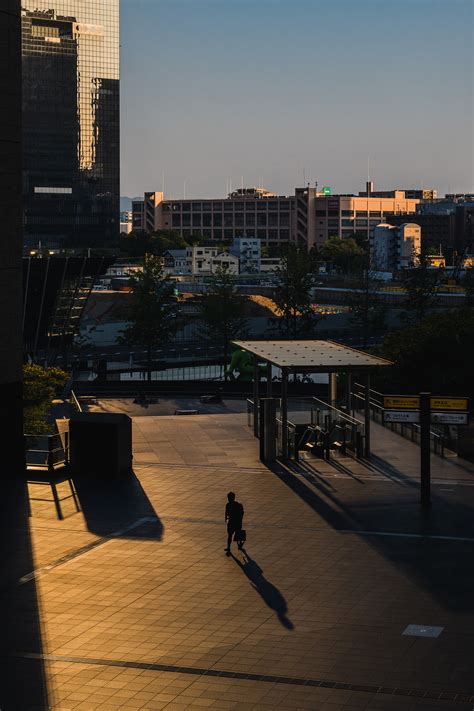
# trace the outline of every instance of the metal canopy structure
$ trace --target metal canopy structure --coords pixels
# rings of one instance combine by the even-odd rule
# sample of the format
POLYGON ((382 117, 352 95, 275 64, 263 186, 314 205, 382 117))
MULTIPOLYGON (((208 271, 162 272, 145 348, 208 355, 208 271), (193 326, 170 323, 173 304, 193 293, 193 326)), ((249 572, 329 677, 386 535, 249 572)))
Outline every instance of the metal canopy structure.
POLYGON ((258 341, 232 341, 233 345, 251 354, 254 362, 254 431, 257 436, 259 363, 267 363, 267 395, 272 396, 272 383, 271 370, 272 366, 280 368, 282 373, 281 398, 282 453, 285 459, 288 454, 288 424, 287 409, 288 403, 287 388, 289 371, 308 373, 328 373, 330 377, 330 400, 335 401, 336 373, 346 373, 348 380, 348 390, 351 391, 350 382, 353 374, 365 375, 365 455, 370 456, 370 371, 376 368, 393 365, 389 361, 332 341, 324 340, 262 340, 258 341))
POLYGON ((381 366, 387 366, 392 364, 391 362, 358 350, 328 340, 280 340, 278 341, 233 341, 235 346, 250 353, 261 361, 265 361, 277 367, 295 369, 299 371, 332 373, 337 372, 352 372, 370 369, 381 366))

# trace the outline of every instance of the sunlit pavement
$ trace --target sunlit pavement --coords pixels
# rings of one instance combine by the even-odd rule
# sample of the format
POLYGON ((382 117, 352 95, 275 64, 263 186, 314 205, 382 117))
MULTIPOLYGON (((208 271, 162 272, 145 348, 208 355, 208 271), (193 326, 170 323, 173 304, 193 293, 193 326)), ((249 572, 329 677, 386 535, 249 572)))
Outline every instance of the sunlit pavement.
MULTIPOLYGON (((258 461, 258 444, 247 427, 245 414, 134 418, 134 481, 76 485, 82 511, 78 514, 71 497, 60 501, 65 519, 59 522, 53 502, 32 500, 48 498, 48 487, 30 486, 34 576, 25 575, 9 590, 19 611, 36 584, 42 640, 41 652, 26 648, 20 631, 9 656, 44 668, 48 692, 47 709, 179 709, 204 707, 246 709, 466 709, 474 707, 474 541, 472 472, 456 463, 433 459, 434 495, 430 514, 420 512, 416 482, 418 450, 414 445, 385 430, 373 429, 375 458, 369 466, 345 457, 330 464, 315 460, 270 471, 258 461), (245 506, 246 549, 225 557, 224 505, 227 491, 233 490, 245 506), (415 636, 406 633, 409 625, 419 625, 415 636)), ((59 486, 60 498, 70 493, 66 483, 59 486)))

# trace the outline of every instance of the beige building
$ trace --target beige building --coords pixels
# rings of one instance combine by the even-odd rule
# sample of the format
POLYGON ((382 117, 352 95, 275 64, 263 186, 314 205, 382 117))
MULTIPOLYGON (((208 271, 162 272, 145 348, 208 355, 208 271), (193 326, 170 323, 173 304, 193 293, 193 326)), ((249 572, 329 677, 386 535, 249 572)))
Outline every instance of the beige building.
POLYGON ((369 239, 375 226, 386 221, 386 215, 390 214, 403 215, 410 215, 416 213, 416 206, 420 203, 419 199, 406 198, 404 191, 393 191, 392 197, 358 196, 347 195, 349 196, 315 197, 315 230, 309 237, 309 246, 319 246, 331 236, 350 237, 357 233, 365 233, 369 239))
POLYGON ((295 188, 294 196, 279 196, 260 188, 244 188, 231 193, 224 199, 180 200, 165 200, 163 192, 146 192, 143 201, 134 202, 132 221, 135 229, 140 228, 149 232, 161 229, 177 230, 185 239, 196 233, 210 240, 229 242, 243 237, 260 239, 262 246, 273 248, 290 241, 312 248, 321 246, 330 236, 350 237, 357 232, 366 232, 368 237, 376 225, 384 221, 387 214, 408 215, 415 212, 420 199, 406 197, 404 191, 394 191, 380 195, 338 195, 330 196, 318 191, 316 187, 295 188))

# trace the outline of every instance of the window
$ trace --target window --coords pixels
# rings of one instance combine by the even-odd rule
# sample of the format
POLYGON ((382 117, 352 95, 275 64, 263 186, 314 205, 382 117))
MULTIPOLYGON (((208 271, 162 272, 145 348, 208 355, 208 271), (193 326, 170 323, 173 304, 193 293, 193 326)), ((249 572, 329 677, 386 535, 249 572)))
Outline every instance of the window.
POLYGON ((283 210, 288 210, 290 206, 290 205, 289 201, 280 201, 280 209, 283 210))
POLYGON ((316 210, 316 216, 319 217, 326 217, 326 210, 316 210))
POLYGON ((256 210, 255 209, 255 202, 251 201, 249 201, 245 203, 245 208, 247 212, 256 210))
POLYGON ((225 212, 224 217, 224 226, 228 227, 232 227, 233 225, 233 214, 226 214, 225 212))
POLYGON ((216 226, 222 226, 222 214, 220 213, 215 213, 213 217, 215 227, 216 226))
POLYGON ((244 209, 244 203, 242 202, 236 202, 234 203, 235 209, 235 211, 243 211, 244 209))
POLYGON ((203 204, 202 202, 203 211, 206 212, 210 212, 212 208, 212 204, 209 202, 204 202, 203 204))
POLYGON ((242 213, 237 213, 235 216, 235 225, 238 226, 243 226, 244 222, 244 214, 242 213))
POLYGON ((264 214, 257 214, 257 225, 262 227, 267 225, 267 217, 266 213, 264 214))
POLYGON ((290 222, 290 214, 287 212, 281 212, 280 215, 280 225, 283 226, 289 226, 290 222))
POLYGON ((250 227, 254 227, 255 225, 255 214, 253 213, 251 214, 246 214, 245 218, 245 222, 246 226, 250 227))
POLYGON ((212 215, 210 214, 204 214, 203 217, 203 225, 207 227, 211 226, 212 215))
POLYGON ((267 204, 264 200, 257 202, 257 210, 262 211, 266 211, 267 207, 267 204))
POLYGON ((190 214, 183 214, 182 221, 183 226, 190 226, 191 222, 191 218, 190 214))
POLYGON ((195 212, 200 212, 202 208, 201 203, 199 202, 195 203, 192 203, 192 210, 195 212))
POLYGON ((223 207, 222 202, 213 202, 212 205, 212 209, 214 210, 218 210, 218 211, 223 209, 223 207))
POLYGON ((352 226, 353 223, 352 220, 344 219, 342 221, 342 226, 345 227, 352 226))
POLYGON ((185 211, 190 211, 191 207, 190 203, 182 203, 182 210, 185 211))
POLYGON ((337 210, 329 210, 328 212, 328 216, 331 217, 339 217, 339 211, 337 210))
POLYGON ((224 210, 228 212, 230 211, 231 213, 233 210, 233 202, 229 201, 225 201, 227 202, 224 202, 224 210))
POLYGON ((274 226, 278 225, 278 213, 273 213, 273 212, 269 214, 269 224, 270 226, 274 226))
POLYGON ((233 230, 231 229, 225 229, 224 232, 224 238, 227 239, 232 239, 233 237, 233 230))
POLYGON ((265 238, 266 240, 266 230, 264 229, 258 229, 257 232, 257 237, 264 240, 265 238))
POLYGON ((193 214, 192 219, 192 225, 195 226, 201 226, 201 215, 199 214, 193 214))
POLYGON ((267 202, 268 206, 268 209, 271 210, 278 210, 278 202, 276 201, 271 200, 267 202))
POLYGON ((283 240, 289 240, 290 236, 290 232, 289 229, 281 229, 280 232, 280 239, 283 240))
POLYGON ((213 236, 216 239, 222 239, 222 230, 220 229, 214 229, 213 236))
POLYGON ((342 216, 351 216, 353 215, 353 211, 351 210, 342 210, 341 212, 342 216))
POLYGON ((181 223, 181 218, 180 214, 173 214, 172 217, 172 226, 175 227, 180 227, 181 223))

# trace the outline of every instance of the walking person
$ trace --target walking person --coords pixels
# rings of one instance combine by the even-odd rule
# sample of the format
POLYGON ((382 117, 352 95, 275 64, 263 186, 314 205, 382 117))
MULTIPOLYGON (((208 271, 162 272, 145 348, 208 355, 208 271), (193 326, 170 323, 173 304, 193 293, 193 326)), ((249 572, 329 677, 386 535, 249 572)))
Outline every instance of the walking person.
MULTIPOLYGON (((225 520, 227 523, 227 547, 225 551, 228 557, 231 553, 230 549, 233 536, 237 533, 238 535, 242 530, 242 524, 244 513, 244 507, 240 502, 236 501, 234 492, 229 492, 227 495, 228 502, 225 508, 225 520)), ((242 550, 243 544, 243 540, 238 540, 238 548, 242 550)))

